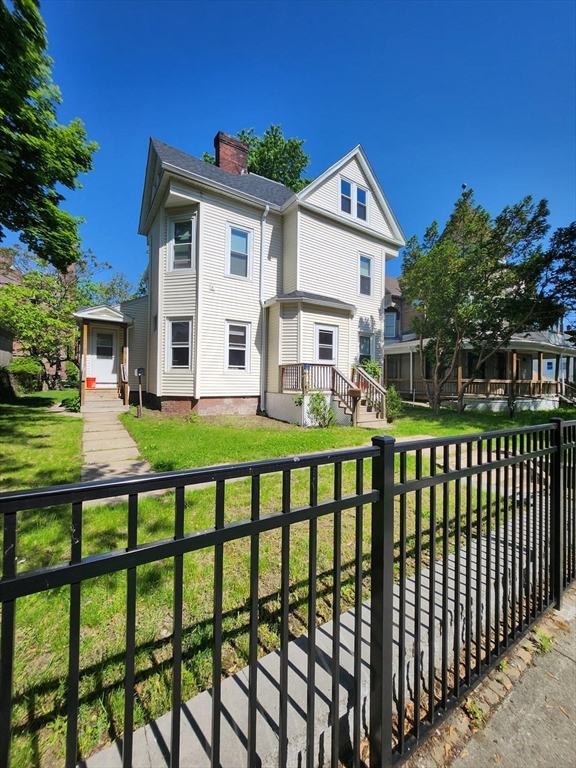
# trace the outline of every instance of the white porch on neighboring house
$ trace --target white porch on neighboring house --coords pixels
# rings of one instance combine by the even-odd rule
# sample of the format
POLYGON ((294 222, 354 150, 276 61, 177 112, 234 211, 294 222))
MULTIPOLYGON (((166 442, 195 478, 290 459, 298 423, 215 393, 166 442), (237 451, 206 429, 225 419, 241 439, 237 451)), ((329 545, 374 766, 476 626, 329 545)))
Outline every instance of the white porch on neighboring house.
POLYGON ((128 405, 129 391, 127 366, 128 362, 129 329, 134 323, 133 318, 117 309, 104 305, 94 307, 82 308, 74 314, 81 331, 81 345, 80 352, 81 362, 80 395, 82 409, 86 406, 89 400, 102 404, 102 410, 106 409, 106 403, 128 405))

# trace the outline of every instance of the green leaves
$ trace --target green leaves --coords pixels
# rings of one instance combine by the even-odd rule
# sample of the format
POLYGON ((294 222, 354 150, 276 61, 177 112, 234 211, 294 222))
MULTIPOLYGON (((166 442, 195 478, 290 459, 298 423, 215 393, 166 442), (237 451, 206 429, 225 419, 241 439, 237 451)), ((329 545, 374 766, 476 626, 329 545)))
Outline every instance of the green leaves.
MULTIPOLYGON (((238 138, 249 147, 248 162, 248 171, 281 183, 296 193, 304 188, 311 180, 301 178, 310 161, 309 155, 305 153, 302 147, 305 141, 294 138, 285 139, 280 126, 272 124, 264 133, 262 137, 255 135, 255 128, 243 129, 238 133, 238 138)), ((203 152, 202 159, 214 165, 215 159, 210 152, 203 152)))
POLYGON ((468 190, 458 199, 441 235, 435 222, 428 228, 421 243, 414 236, 409 242, 404 255, 403 276, 400 281, 404 299, 414 303, 416 313, 412 328, 421 338, 422 358, 428 360, 434 387, 432 397, 437 408, 443 385, 453 375, 457 352, 466 344, 478 357, 478 368, 509 341, 513 334, 547 328, 559 319, 563 310, 560 301, 543 291, 553 257, 542 248, 542 239, 548 230, 548 207, 545 199, 535 203, 529 195, 515 205, 508 206, 493 219, 487 210, 475 203, 472 190, 468 190))
POLYGON ((44 25, 35 0, 14 0, 13 9, 9 10, 4 0, 0 0, 0 74, 0 182, 2 189, 0 200, 0 242, 5 236, 4 227, 13 232, 19 232, 21 240, 38 256, 62 270, 78 260, 80 242, 78 227, 81 220, 60 209, 64 196, 55 190, 59 186, 74 189, 80 186, 77 176, 92 169, 92 154, 98 148, 96 143, 88 141, 82 122, 76 118, 67 126, 57 124, 56 116, 57 108, 62 101, 59 89, 50 80, 52 60, 45 53, 47 44, 44 25))

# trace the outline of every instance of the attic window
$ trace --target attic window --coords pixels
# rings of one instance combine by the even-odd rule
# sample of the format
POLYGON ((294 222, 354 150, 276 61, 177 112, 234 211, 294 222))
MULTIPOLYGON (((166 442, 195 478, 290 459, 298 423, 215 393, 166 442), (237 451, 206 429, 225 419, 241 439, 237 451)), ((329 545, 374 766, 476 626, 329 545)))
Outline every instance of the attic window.
POLYGON ((343 179, 341 181, 341 210, 346 213, 350 214, 352 210, 352 187, 351 183, 343 179))
POLYGON ((368 216, 369 194, 368 190, 359 186, 354 182, 341 178, 340 181, 340 211, 343 213, 364 221, 368 221, 368 216))

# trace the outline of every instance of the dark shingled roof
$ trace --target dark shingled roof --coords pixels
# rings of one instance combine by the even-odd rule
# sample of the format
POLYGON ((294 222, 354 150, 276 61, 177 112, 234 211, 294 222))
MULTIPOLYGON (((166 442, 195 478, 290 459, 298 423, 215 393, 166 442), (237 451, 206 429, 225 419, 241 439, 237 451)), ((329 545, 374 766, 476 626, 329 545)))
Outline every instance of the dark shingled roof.
POLYGON ((282 184, 254 174, 235 175, 202 160, 152 138, 151 142, 161 161, 227 187, 231 189, 259 199, 266 203, 281 207, 294 193, 282 184))
POLYGON ((333 304, 341 305, 343 308, 350 309, 354 309, 354 306, 336 298, 321 295, 302 291, 295 291, 285 294, 278 294, 276 298, 283 301, 292 300, 296 301, 303 300, 314 302, 327 302, 333 304))
POLYGON ((393 277, 385 276, 385 288, 391 295, 396 296, 401 296, 401 292, 398 279, 393 277))

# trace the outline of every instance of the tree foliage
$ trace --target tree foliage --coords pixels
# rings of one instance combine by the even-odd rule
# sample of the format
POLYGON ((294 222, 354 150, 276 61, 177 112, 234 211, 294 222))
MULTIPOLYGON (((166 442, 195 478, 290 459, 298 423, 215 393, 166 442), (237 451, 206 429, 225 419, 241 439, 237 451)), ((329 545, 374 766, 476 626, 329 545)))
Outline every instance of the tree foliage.
POLYGON ((81 120, 73 119, 68 126, 58 124, 56 119, 57 107, 62 101, 59 89, 52 83, 50 75, 52 61, 46 54, 47 43, 44 24, 38 9, 38 0, 14 0, 11 10, 4 0, 0 0, 0 148, 0 241, 6 236, 3 227, 20 234, 20 238, 36 256, 52 264, 59 270, 64 270, 80 258, 79 219, 62 210, 59 205, 65 199, 59 190, 63 187, 73 190, 81 186, 77 177, 92 168, 92 156, 98 145, 88 140, 81 120))
POLYGON ((557 229, 551 239, 549 250, 553 265, 553 271, 550 283, 550 288, 564 305, 569 312, 576 312, 576 222, 572 222, 569 226, 557 229))
POLYGON ((108 281, 95 279, 101 272, 111 268, 107 263, 97 261, 91 252, 84 253, 79 261, 63 273, 50 264, 34 258, 31 254, 17 246, 9 248, 0 248, 0 272, 9 275, 12 281, 0 287, 0 317, 3 325, 11 331, 25 353, 38 360, 45 360, 58 371, 65 360, 77 364, 78 329, 73 315, 80 306, 102 303, 114 304, 134 297, 135 290, 123 273, 114 273, 108 281))
POLYGON ((483 365, 508 343, 514 334, 547 328, 560 318, 563 311, 561 303, 544 288, 551 274, 552 255, 543 248, 542 241, 548 229, 546 200, 535 203, 529 196, 492 218, 487 210, 475 203, 472 190, 467 190, 459 199, 441 234, 435 221, 427 230, 421 243, 415 237, 410 240, 404 255, 403 274, 400 283, 404 298, 415 305, 413 330, 419 336, 421 369, 429 368, 428 397, 431 407, 438 411, 442 393, 447 381, 454 376, 459 355, 465 344, 477 358, 475 371, 463 381, 458 393, 459 405, 463 408, 463 396, 483 365))
MULTIPOLYGON (((303 147, 305 140, 294 138, 285 138, 280 125, 271 125, 265 131, 263 136, 256 135, 254 128, 242 129, 238 134, 238 138, 249 147, 248 162, 248 171, 281 183, 296 193, 303 188, 311 181, 302 177, 310 161, 309 155, 304 152, 303 147)), ((204 151, 202 158, 205 162, 215 163, 214 156, 204 151)))

